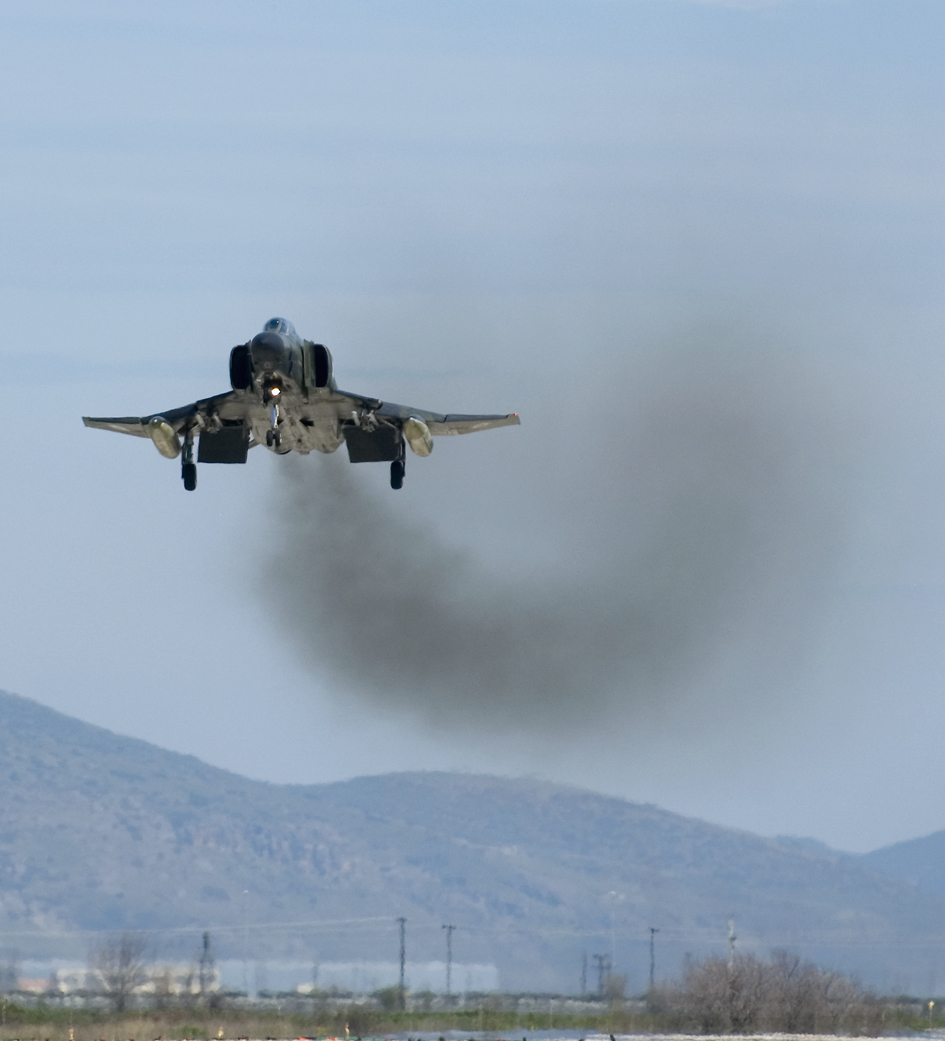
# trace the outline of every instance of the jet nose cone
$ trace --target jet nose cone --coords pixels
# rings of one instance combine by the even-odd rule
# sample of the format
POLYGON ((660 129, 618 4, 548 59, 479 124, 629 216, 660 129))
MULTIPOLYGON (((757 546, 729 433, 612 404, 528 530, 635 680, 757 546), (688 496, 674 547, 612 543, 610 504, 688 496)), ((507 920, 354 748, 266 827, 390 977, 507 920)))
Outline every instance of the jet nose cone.
POLYGON ((282 351, 285 346, 284 338, 279 334, 275 332, 262 332, 253 337, 251 343, 251 347, 262 352, 267 352, 282 351))
POLYGON ((256 335, 251 341, 250 348, 254 369, 258 372, 274 372, 278 370, 285 370, 287 354, 287 344, 284 337, 278 333, 270 331, 265 331, 256 335))

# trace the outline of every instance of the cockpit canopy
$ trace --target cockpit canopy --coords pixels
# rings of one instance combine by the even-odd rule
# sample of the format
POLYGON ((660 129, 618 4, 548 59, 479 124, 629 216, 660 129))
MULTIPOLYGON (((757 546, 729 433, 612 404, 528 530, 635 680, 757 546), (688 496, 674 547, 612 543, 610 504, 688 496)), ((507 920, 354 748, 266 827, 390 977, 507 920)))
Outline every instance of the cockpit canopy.
POLYGON ((274 332, 292 336, 296 336, 295 330, 292 324, 283 318, 275 317, 264 323, 263 332, 274 332))

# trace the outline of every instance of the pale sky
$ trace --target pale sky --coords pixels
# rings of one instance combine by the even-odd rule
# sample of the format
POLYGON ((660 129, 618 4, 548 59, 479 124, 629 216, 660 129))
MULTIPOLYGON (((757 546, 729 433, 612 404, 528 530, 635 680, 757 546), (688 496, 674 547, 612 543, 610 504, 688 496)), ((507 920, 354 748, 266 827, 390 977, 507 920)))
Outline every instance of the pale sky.
POLYGON ((508 2, 55 3, 33 0, 0 7, 0 299, 6 332, 0 359, 5 378, 0 686, 79 717, 260 779, 310 783, 398 769, 476 770, 559 779, 757 832, 806 834, 857 851, 945 828, 945 291, 944 8, 934 0, 789 0, 781 4, 611 0, 508 2), (177 468, 144 441, 83 429, 80 415, 149 414, 227 389, 227 353, 277 314, 332 350, 342 387, 439 411, 521 411, 523 427, 440 443, 431 459, 411 461, 406 488, 391 500, 383 467, 354 468, 377 501, 492 571, 553 571, 572 480, 608 481, 601 441, 648 364, 711 328, 757 358, 788 358, 833 431, 823 453, 843 504, 836 544, 783 668, 705 661, 692 720, 671 705, 599 735, 563 742, 427 730, 412 717, 379 709, 302 657, 279 623, 279 585, 258 589, 277 518, 281 460, 258 449, 245 467, 201 467, 198 492, 184 493, 177 468), (733 675, 751 697, 728 698, 733 675))

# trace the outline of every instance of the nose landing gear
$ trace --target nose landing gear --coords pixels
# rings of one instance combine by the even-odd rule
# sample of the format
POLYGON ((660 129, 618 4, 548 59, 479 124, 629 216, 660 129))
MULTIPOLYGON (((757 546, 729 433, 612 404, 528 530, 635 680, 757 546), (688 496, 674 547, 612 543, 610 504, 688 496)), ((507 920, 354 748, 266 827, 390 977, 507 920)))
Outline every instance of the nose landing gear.
POLYGON ((270 428, 266 434, 266 441, 267 447, 279 449, 281 443, 281 433, 278 428, 279 418, 279 408, 278 403, 273 403, 271 408, 270 419, 270 428))

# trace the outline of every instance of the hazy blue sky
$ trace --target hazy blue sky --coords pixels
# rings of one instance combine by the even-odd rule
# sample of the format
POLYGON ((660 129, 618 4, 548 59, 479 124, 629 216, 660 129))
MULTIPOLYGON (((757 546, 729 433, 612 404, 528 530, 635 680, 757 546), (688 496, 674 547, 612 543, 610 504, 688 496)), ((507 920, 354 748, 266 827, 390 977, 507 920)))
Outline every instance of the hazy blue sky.
POLYGON ((701 3, 666 0, 499 2, 13 2, 0 6, 0 274, 3 470, 0 686, 81 717, 259 778, 306 783, 403 768, 478 769, 567 780, 763 833, 807 834, 860 850, 945 827, 945 66, 945 7, 935 0, 789 0, 783 3, 701 3), (822 457, 818 496, 829 489, 831 529, 816 591, 786 618, 767 603, 769 627, 797 625, 785 660, 743 663, 754 629, 741 628, 693 674, 687 695, 568 742, 426 730, 413 716, 385 711, 307 663, 281 629, 278 584, 259 579, 278 527, 282 460, 254 451, 246 467, 202 467, 198 493, 184 494, 177 469, 144 441, 82 429, 81 414, 146 414, 227 389, 227 353, 276 313, 332 349, 341 386, 424 407, 457 411, 521 411, 523 428, 440 442, 430 459, 412 461, 405 490, 391 500, 381 466, 355 469, 372 502, 489 569, 528 576, 560 566, 569 524, 609 482, 607 439, 661 359, 684 359, 704 340, 729 345, 771 384, 757 400, 788 402, 793 423, 811 411, 803 467, 822 457))

